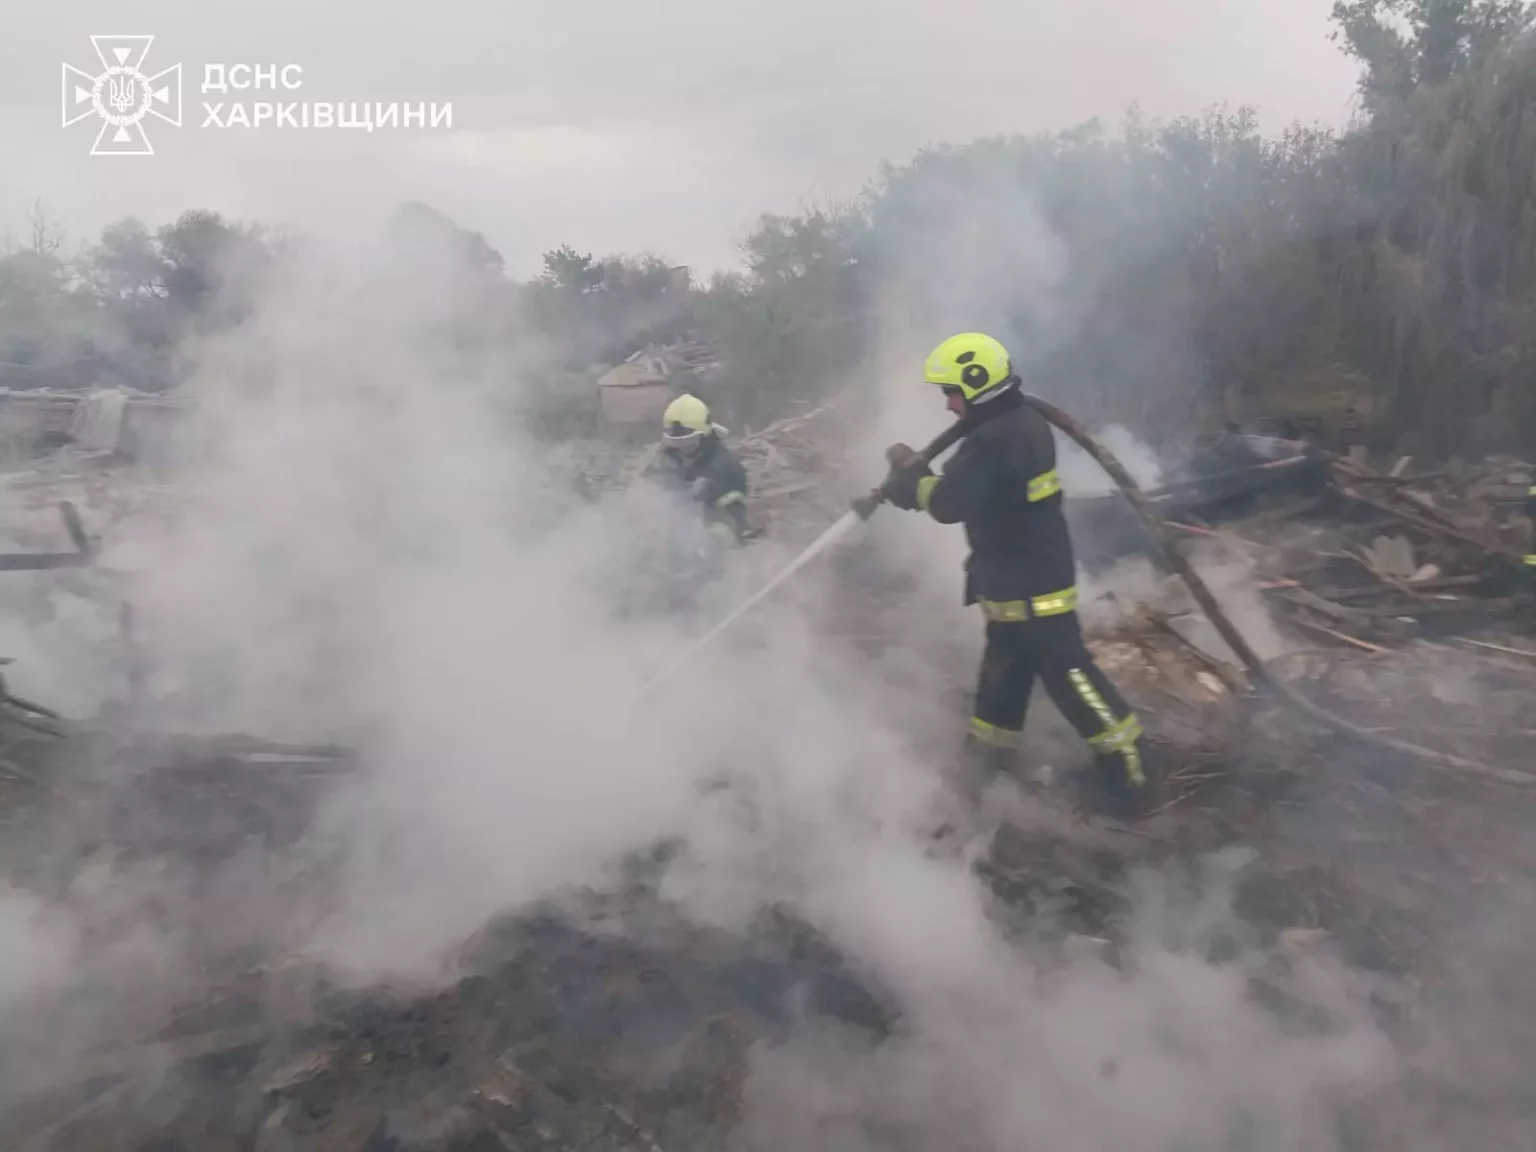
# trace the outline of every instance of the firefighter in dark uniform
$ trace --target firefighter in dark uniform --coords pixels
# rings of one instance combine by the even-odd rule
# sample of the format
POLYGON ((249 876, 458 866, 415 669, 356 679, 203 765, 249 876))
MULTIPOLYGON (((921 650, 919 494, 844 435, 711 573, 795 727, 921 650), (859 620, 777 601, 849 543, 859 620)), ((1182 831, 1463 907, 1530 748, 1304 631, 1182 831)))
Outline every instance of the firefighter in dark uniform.
POLYGON ((985 619, 986 642, 967 742, 967 762, 985 776, 1010 769, 1019 747, 1033 685, 1037 677, 1057 707, 1093 750, 1097 798, 1116 816, 1139 812, 1146 782, 1145 744, 1139 719, 1099 667, 1085 645, 1076 609, 1075 562, 1065 515, 1051 428, 1039 412, 1026 403, 1006 349, 996 340, 980 333, 963 333, 941 343, 926 360, 925 381, 942 389, 952 414, 977 422, 941 475, 936 477, 909 446, 897 444, 886 452, 893 474, 885 492, 899 508, 925 511, 941 524, 963 523, 971 552, 966 567, 965 604, 979 604, 985 619))
POLYGON ((701 509, 706 530, 723 545, 741 543, 748 535, 745 515, 747 479, 743 466, 722 442, 726 430, 713 423, 707 405, 692 394, 683 394, 670 403, 663 414, 662 447, 656 464, 664 483, 676 490, 686 491, 701 509))
POLYGON ((636 603, 650 609, 684 613, 694 610, 704 589, 724 574, 729 553, 751 536, 745 520, 747 479, 744 468, 722 441, 727 430, 713 423, 707 405, 692 394, 683 394, 672 400, 663 413, 660 448, 642 476, 672 494, 682 507, 681 517, 667 517, 661 531, 637 559, 629 574, 635 578, 636 603))

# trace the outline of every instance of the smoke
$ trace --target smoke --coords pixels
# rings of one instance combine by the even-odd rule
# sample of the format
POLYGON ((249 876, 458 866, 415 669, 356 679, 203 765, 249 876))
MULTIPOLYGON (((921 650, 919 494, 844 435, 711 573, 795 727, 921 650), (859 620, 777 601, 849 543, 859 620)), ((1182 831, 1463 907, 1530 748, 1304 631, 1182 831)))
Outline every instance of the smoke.
MULTIPOLYGON (((1122 424, 1112 424, 1095 432, 1095 438, 1124 465, 1139 487, 1150 490, 1160 486, 1164 472, 1162 462, 1150 446, 1122 424)), ((1092 497, 1118 494, 1118 490, 1113 481, 1099 464, 1074 443, 1058 435, 1058 470, 1061 475, 1064 490, 1075 497, 1092 497)))
MULTIPOLYGON (((1385 1083, 1394 1065, 1390 1049, 1368 1014, 1360 979, 1334 963, 1317 961, 1293 989, 1299 1000, 1326 1008, 1327 1026, 1303 1035, 1257 1005, 1250 992, 1262 955, 1229 905, 1235 872, 1209 875, 1197 901, 1179 901, 1160 875, 1144 876, 1122 963, 1070 962, 1011 937, 964 861, 934 857, 912 833, 934 802, 921 783, 934 765, 912 763, 912 751, 878 738, 880 770, 854 789, 860 804, 810 808, 782 778, 789 765, 777 758, 767 824, 732 829, 692 841, 703 859, 684 890, 696 912, 733 924, 763 900, 797 909, 900 1006, 897 1035, 879 1039, 808 1022, 791 1042, 759 1054, 747 1107, 754 1146, 779 1149, 912 1147, 1215 1148, 1238 1142, 1259 1149, 1341 1148, 1337 1119, 1340 1104, 1385 1083), (1242 940, 1229 962, 1211 960, 1216 938, 1242 940)), ((897 438, 921 444, 949 419, 917 374, 928 348, 954 331, 985 330, 1005 339, 1030 390, 1033 370, 1074 337, 1082 298, 1105 269, 1079 269, 1014 176, 982 160, 952 182, 929 182, 908 202, 898 248, 880 255, 895 274, 879 306, 869 432, 858 450, 871 456, 897 438)), ((964 537, 919 518, 889 513, 873 522, 869 548, 911 575, 904 626, 914 647, 938 654, 956 634, 979 640, 979 624, 960 604, 964 537)), ((1280 645, 1241 561, 1209 556, 1198 563, 1262 653, 1280 645)), ((1156 452, 1128 427, 1112 423, 1101 436, 1143 486, 1156 486, 1164 470, 1156 452)), ((1108 495, 1113 485, 1081 451, 1059 439, 1058 466, 1073 495, 1108 495)), ((1077 413, 1100 414, 1114 407, 1106 382, 1080 378, 1065 394, 1047 378, 1043 390, 1077 413)), ((794 780, 836 778, 842 749, 818 744, 821 756, 796 747, 794 780)), ((1144 563, 1120 588, 1128 602, 1160 596, 1144 563)), ((902 699, 863 703, 897 729, 902 699)), ((1220 642, 1197 631, 1193 640, 1220 653, 1220 642)), ((852 683, 870 682, 871 669, 854 667, 852 683)))
MULTIPOLYGON (((917 876, 906 870, 911 901, 957 945, 942 955, 889 922, 867 924, 864 954, 883 957, 881 973, 899 985, 907 1014, 899 1038, 876 1047, 848 1032, 812 1030, 788 1046, 762 1054, 750 1104, 767 1148, 885 1148, 884 1134, 899 1131, 916 1145, 982 1149, 1039 1145, 1063 1149, 1251 1147, 1269 1149, 1338 1147, 1334 1104, 1379 1086, 1392 1061, 1383 1040, 1346 1005, 1325 1034, 1292 1034, 1250 999, 1248 966, 1210 964, 1194 952, 1147 946, 1120 958, 1129 978, 1091 955, 1072 960, 1026 959, 1003 947, 956 877, 917 876)), ((1342 971, 1323 962, 1297 980, 1342 1003, 1353 988, 1342 971)), ((1142 924, 1143 939, 1155 938, 1156 923, 1142 924)))
MULTIPOLYGON (((574 506, 552 489, 546 452, 510 416, 521 387, 514 354, 467 354, 451 337, 472 286, 449 266, 382 264, 354 283, 309 253, 275 271, 245 324, 188 350, 199 408, 182 447, 180 483, 188 498, 175 522, 126 542, 140 559, 133 592, 154 664, 152 720, 184 729, 345 740, 359 749, 366 770, 322 811, 308 851, 331 866, 326 881, 262 924, 282 946, 299 949, 357 980, 451 981, 457 949, 488 920, 584 884, 606 884, 625 855, 678 835, 688 846, 664 891, 696 919, 739 927, 767 908, 787 908, 821 933, 899 1008, 899 1034, 876 1048, 808 1026, 758 1064, 746 1126, 750 1137, 777 1149, 878 1146, 881 1129, 961 1149, 1039 1143, 1062 1149, 1215 1147, 1240 1128, 1254 1149, 1335 1148, 1330 1105, 1379 1081, 1389 1057, 1345 971, 1324 969, 1298 994, 1329 1009, 1327 1028, 1295 1034, 1254 1005, 1246 990, 1258 958, 1248 939, 1234 961, 1209 960, 1209 939, 1231 916, 1141 892, 1127 966, 1061 965, 1005 927, 968 858, 936 857, 930 844, 943 764, 931 734, 959 724, 950 700, 903 688, 893 668, 831 643, 819 632, 812 591, 780 605, 648 697, 640 689, 690 635, 688 624, 629 620, 618 608, 638 581, 634 536, 682 529, 642 498, 574 506)), ((1066 258, 1039 219, 1003 205, 964 199, 990 227, 947 251, 968 258, 923 282, 957 325, 965 300, 1010 300, 1010 332, 1048 333, 1066 258)), ((887 512, 875 524, 876 542, 919 575, 904 622, 910 649, 935 652, 976 623, 959 605, 959 533, 887 512)), ((912 350, 949 333, 927 328, 887 344, 875 435, 941 425, 938 399, 907 385, 912 350)), ((45 936, 10 959, 14 989, 49 967, 45 936)))
POLYGON ((69 932, 59 926, 46 904, 27 894, 10 889, 0 889, 0 1014, 8 1011, 24 996, 46 991, 72 959, 74 942, 69 932))

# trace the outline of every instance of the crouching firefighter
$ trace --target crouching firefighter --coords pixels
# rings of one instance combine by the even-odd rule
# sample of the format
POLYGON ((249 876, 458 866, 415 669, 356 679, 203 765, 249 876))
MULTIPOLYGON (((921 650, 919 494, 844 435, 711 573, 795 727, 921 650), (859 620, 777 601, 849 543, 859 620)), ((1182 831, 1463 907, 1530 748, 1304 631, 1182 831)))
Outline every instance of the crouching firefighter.
POLYGON ((1095 800, 1116 815, 1135 815, 1145 794, 1145 745, 1139 720, 1087 651, 1076 609, 1075 564, 1057 471, 1052 430, 1042 415, 1026 402, 1005 347, 990 336, 967 332, 944 341, 928 356, 925 381, 941 389, 953 414, 975 424, 939 477, 908 446, 897 443, 886 452, 892 475, 884 489, 891 503, 907 510, 923 510, 942 524, 962 523, 971 549, 966 566, 965 604, 979 604, 985 620, 985 646, 966 747, 967 775, 979 780, 1013 767, 1035 679, 1039 679, 1055 705, 1094 751, 1095 800))
POLYGON ((749 536, 745 515, 747 480, 744 468, 722 441, 728 430, 712 422, 708 406, 691 394, 683 394, 670 403, 663 413, 662 447, 657 464, 664 482, 675 490, 687 492, 700 508, 705 528, 720 545, 740 543, 749 536))
POLYGON ((670 521, 662 543, 662 570, 653 574, 662 582, 655 595, 672 611, 686 611, 695 605, 704 588, 723 574, 728 553, 750 536, 745 517, 747 477, 741 464, 722 442, 727 430, 712 422, 707 406, 697 397, 685 393, 672 401, 663 413, 661 447, 646 474, 682 502, 682 518, 670 521))

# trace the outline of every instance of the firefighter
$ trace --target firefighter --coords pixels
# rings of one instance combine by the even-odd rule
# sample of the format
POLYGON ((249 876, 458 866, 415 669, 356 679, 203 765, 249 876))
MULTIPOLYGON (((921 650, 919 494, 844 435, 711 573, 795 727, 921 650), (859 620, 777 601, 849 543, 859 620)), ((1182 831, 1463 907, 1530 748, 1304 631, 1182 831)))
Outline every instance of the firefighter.
POLYGON ((962 523, 971 549, 966 568, 965 604, 979 604, 985 620, 985 644, 966 747, 968 774, 976 781, 1011 768, 1019 747, 1034 680, 1038 678, 1056 706, 1093 749, 1096 798, 1116 816, 1135 815, 1146 792, 1146 750, 1140 721, 1088 652, 1076 610, 1075 561, 1065 516, 1051 427, 1025 400, 1005 346, 987 335, 966 332, 943 341, 927 358, 925 380, 941 389, 951 414, 976 423, 941 476, 935 475, 910 447, 897 443, 886 452, 892 475, 885 490, 892 504, 911 511, 923 510, 942 524, 962 523))
POLYGON ((687 614, 695 609, 705 588, 723 575, 728 553, 751 536, 744 519, 747 481, 743 467, 722 441, 727 430, 713 423, 707 406, 694 395, 682 394, 670 402, 663 414, 659 450, 643 471, 643 478, 672 493, 683 505, 682 515, 667 517, 636 558, 630 570, 633 592, 632 604, 637 610, 687 614))
POLYGON ((722 441, 727 430, 712 422, 708 407, 698 397, 684 393, 673 400, 663 412, 662 449, 658 458, 658 469, 669 486, 688 492, 701 508, 706 529, 722 543, 738 544, 748 537, 745 515, 747 480, 744 468, 722 441))
POLYGON ((1527 577, 1527 585, 1532 593, 1536 595, 1536 482, 1532 482, 1528 488, 1525 504, 1525 514, 1531 523, 1528 550, 1523 559, 1527 577))

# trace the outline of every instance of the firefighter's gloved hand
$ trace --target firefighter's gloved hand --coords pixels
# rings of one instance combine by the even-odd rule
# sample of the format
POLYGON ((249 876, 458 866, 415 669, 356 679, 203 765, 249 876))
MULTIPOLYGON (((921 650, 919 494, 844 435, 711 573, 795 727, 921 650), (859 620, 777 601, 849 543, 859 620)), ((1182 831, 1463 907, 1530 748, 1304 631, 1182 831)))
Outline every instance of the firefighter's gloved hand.
POLYGON ((931 469, 917 454, 905 445, 896 445, 887 451, 887 460, 891 463, 892 471, 882 489, 888 501, 895 506, 904 510, 912 511, 918 509, 918 487, 921 480, 932 475, 931 469))

